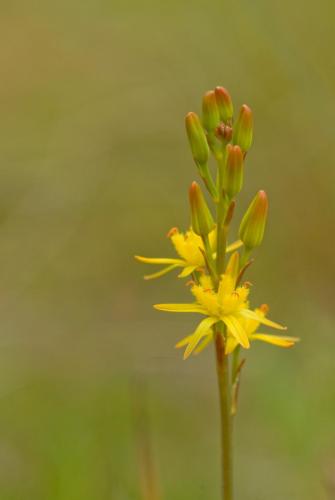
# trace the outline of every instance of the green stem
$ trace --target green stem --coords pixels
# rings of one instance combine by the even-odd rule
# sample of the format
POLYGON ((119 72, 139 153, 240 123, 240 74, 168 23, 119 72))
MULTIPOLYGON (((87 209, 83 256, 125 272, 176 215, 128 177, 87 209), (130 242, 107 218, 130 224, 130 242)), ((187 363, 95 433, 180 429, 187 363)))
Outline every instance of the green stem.
MULTIPOLYGON (((222 476, 222 500, 233 500, 233 474, 232 451, 232 427, 231 404, 231 384, 229 370, 229 359, 225 352, 225 328, 223 324, 219 323, 218 330, 215 335, 216 364, 219 393, 221 433, 222 476)), ((218 193, 217 216, 217 249, 216 266, 217 280, 216 287, 218 288, 221 275, 224 273, 226 246, 226 233, 225 220, 227 212, 227 205, 224 198, 223 187, 222 182, 226 159, 224 154, 222 158, 218 162, 218 193)))
POLYGON ((203 181, 205 184, 208 191, 213 199, 214 200, 218 199, 217 198, 217 190, 208 166, 209 165, 204 165, 206 166, 202 166, 199 170, 200 176, 202 177, 203 181))
POLYGON ((221 420, 221 442, 222 464, 222 500, 233 500, 233 471, 232 448, 232 427, 231 404, 231 387, 229 373, 229 362, 228 357, 225 353, 225 346, 223 332, 223 327, 216 332, 215 341, 217 374, 219 391, 220 412, 221 420))
POLYGON ((208 266, 208 270, 214 283, 217 281, 216 275, 215 264, 212 253, 212 251, 209 240, 208 235, 203 235, 202 238, 203 243, 207 261, 208 266))
POLYGON ((225 221, 227 210, 227 205, 224 198, 222 180, 223 182, 223 172, 225 167, 226 157, 225 153, 222 158, 218 162, 218 192, 217 215, 217 257, 216 261, 217 269, 218 280, 219 280, 224 271, 225 256, 226 250, 226 234, 225 221))

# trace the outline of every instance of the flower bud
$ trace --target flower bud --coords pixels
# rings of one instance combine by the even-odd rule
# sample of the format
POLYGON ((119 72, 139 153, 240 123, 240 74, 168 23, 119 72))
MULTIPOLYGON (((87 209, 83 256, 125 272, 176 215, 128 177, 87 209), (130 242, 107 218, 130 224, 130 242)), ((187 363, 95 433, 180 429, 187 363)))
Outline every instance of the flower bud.
POLYGON ((200 236, 206 236, 213 230, 214 226, 214 222, 210 211, 208 207, 199 185, 194 181, 191 185, 189 192, 189 197, 191 209, 191 214, 192 228, 194 232, 200 236))
POLYGON ((227 150, 227 159, 225 168, 223 174, 223 179, 222 186, 226 195, 231 199, 232 199, 241 191, 243 183, 243 154, 241 148, 237 145, 234 146, 228 143, 226 150, 227 150))
POLYGON ((220 123, 220 116, 219 111, 216 100, 215 93, 213 90, 209 91, 204 95, 202 109, 203 113, 202 118, 203 116, 203 124, 205 128, 208 132, 213 132, 220 123))
POLYGON ((233 138, 233 143, 239 145, 243 152, 247 152, 250 148, 252 144, 253 134, 253 117, 251 109, 246 105, 242 105, 237 121, 234 127, 233 138))
POLYGON ((232 133, 233 131, 231 127, 222 123, 220 123, 216 129, 215 132, 215 136, 221 141, 226 144, 231 141, 232 137, 232 133))
POLYGON ((231 97, 228 91, 223 87, 216 87, 215 92, 216 100, 220 115, 222 121, 226 123, 228 122, 230 123, 233 117, 233 105, 231 97))
POLYGON ((189 112, 186 116, 185 121, 186 129, 192 153, 193 157, 195 161, 198 166, 203 166, 207 164, 209 156, 209 149, 205 133, 201 123, 200 119, 197 114, 193 112, 189 112))
POLYGON ((265 191, 259 191, 254 198, 248 208, 241 222, 239 230, 239 235, 244 244, 247 249, 251 249, 260 245, 263 239, 264 231, 266 223, 268 207, 268 200, 265 191))

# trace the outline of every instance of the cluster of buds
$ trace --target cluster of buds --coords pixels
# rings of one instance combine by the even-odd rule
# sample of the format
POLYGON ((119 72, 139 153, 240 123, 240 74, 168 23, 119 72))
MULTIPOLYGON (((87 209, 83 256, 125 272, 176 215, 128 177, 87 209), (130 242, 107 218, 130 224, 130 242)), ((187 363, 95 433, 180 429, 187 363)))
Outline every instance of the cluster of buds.
MULTIPOLYGON (((251 109, 245 104, 241 107, 235 122, 233 103, 229 93, 224 87, 218 87, 205 93, 202 104, 202 118, 193 112, 188 113, 185 120, 186 128, 193 158, 199 173, 210 195, 216 204, 224 203, 228 208, 233 202, 243 187, 244 165, 247 153, 252 146, 253 134, 253 117, 251 109), (209 167, 210 153, 212 153, 218 164, 216 181, 213 177, 209 167)), ((243 218, 240 226, 239 235, 248 252, 262 243, 266 221, 268 204, 265 191, 259 191, 252 201, 243 218)), ((210 232, 214 224, 212 216, 199 186, 194 182, 190 189, 190 199, 193 229, 196 234, 203 235, 210 232)))

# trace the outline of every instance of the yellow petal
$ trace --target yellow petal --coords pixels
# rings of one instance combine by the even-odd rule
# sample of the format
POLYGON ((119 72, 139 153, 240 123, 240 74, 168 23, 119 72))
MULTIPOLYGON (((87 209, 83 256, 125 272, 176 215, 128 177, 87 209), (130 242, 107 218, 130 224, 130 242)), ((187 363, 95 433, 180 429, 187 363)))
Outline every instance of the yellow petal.
POLYGON ((221 318, 222 320, 226 325, 229 331, 244 348, 249 348, 250 346, 249 340, 247 335, 242 325, 238 319, 238 318, 232 315, 228 315, 226 316, 222 316, 221 318))
POLYGON ((221 277, 219 285, 218 294, 218 299, 221 304, 224 298, 224 297, 233 293, 235 286, 234 280, 231 276, 227 274, 223 274, 221 277))
POLYGON ((238 344, 236 338, 231 335, 229 335, 226 341, 225 349, 225 353, 226 355, 231 353, 234 351, 238 344))
POLYGON ((195 353, 196 355, 203 351, 209 344, 213 339, 213 333, 211 332, 206 336, 196 348, 194 351, 194 355, 195 353))
POLYGON ((260 333, 256 333, 258 334, 253 334, 249 337, 253 340, 259 340, 278 346, 288 348, 288 347, 292 347, 295 343, 299 341, 300 339, 295 337, 281 336, 264 334, 260 333))
POLYGON ((181 272, 178 276, 179 278, 183 278, 188 276, 197 268, 194 266, 186 266, 181 272))
POLYGON ((236 250, 230 257, 228 263, 226 267, 225 274, 229 275, 233 280, 234 284, 234 286, 236 286, 236 282, 239 272, 239 254, 236 250))
POLYGON ((189 336, 185 337, 181 340, 175 345, 175 348, 180 348, 185 346, 191 341, 192 335, 187 335, 189 336))
POLYGON ((240 240, 238 240, 227 246, 226 251, 227 252, 231 252, 236 250, 242 246, 243 246, 243 242, 240 240))
POLYGON ((152 258, 135 255, 135 259, 140 262, 144 263, 157 265, 162 264, 174 264, 182 266, 184 265, 184 261, 180 259, 172 258, 152 258))
POLYGON ((195 303, 191 304, 157 304, 153 306, 155 309, 163 311, 172 312, 192 313, 196 313, 207 314, 205 310, 199 305, 195 303))
POLYGON ((200 322, 197 328, 191 337, 191 339, 184 353, 184 360, 188 358, 196 347, 202 338, 207 335, 211 333, 211 326, 219 321, 218 318, 208 317, 200 322))
POLYGON ((170 266, 169 266, 155 273, 153 273, 149 275, 145 275, 144 278, 145 280, 149 280, 158 278, 162 276, 179 267, 180 266, 175 264, 170 266))
POLYGON ((258 314, 255 312, 248 309, 243 309, 238 313, 240 314, 244 317, 246 318, 255 320, 264 325, 275 328, 281 330, 285 330, 288 328, 270 320, 263 316, 258 314))

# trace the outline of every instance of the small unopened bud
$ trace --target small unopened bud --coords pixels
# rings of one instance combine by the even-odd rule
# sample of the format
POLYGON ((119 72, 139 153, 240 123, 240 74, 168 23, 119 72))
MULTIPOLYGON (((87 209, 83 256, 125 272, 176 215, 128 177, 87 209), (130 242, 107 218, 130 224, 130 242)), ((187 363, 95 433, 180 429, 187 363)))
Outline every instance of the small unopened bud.
POLYGON ((247 105, 243 105, 240 110, 240 112, 236 123, 234 127, 233 138, 233 143, 239 145, 243 152, 247 152, 250 148, 252 144, 253 136, 253 117, 251 109, 247 105))
POLYGON ((228 91, 223 87, 216 87, 215 92, 216 100, 220 115, 222 121, 230 123, 233 117, 233 105, 231 97, 228 91))
POLYGON ((226 124, 222 123, 216 128, 215 133, 216 137, 223 142, 227 144, 231 140, 233 131, 231 127, 228 125, 224 125, 226 124))
POLYGON ((214 226, 214 222, 210 211, 208 207, 199 185, 194 181, 191 185, 189 192, 189 197, 191 209, 191 214, 192 228, 195 233, 201 236, 206 236, 213 230, 214 226))
POLYGON ((209 149, 205 133, 201 123, 200 119, 197 114, 193 112, 189 112, 186 116, 185 121, 186 129, 192 153, 193 157, 195 161, 198 166, 203 166, 207 164, 209 156, 209 149))
POLYGON ((223 174, 223 188, 226 195, 231 199, 232 199, 241 191, 243 183, 243 153, 240 147, 237 145, 234 146, 228 143, 227 148, 227 160, 225 168, 223 174))
POLYGON ((239 230, 239 235, 244 244, 247 249, 251 249, 260 245, 263 239, 267 216, 268 208, 268 200, 265 191, 259 191, 254 198, 248 208, 241 222, 239 230))
POLYGON ((220 123, 220 116, 219 111, 216 100, 215 93, 212 89, 212 91, 207 91, 203 98, 202 110, 203 112, 203 124, 205 128, 208 132, 213 132, 220 123))

